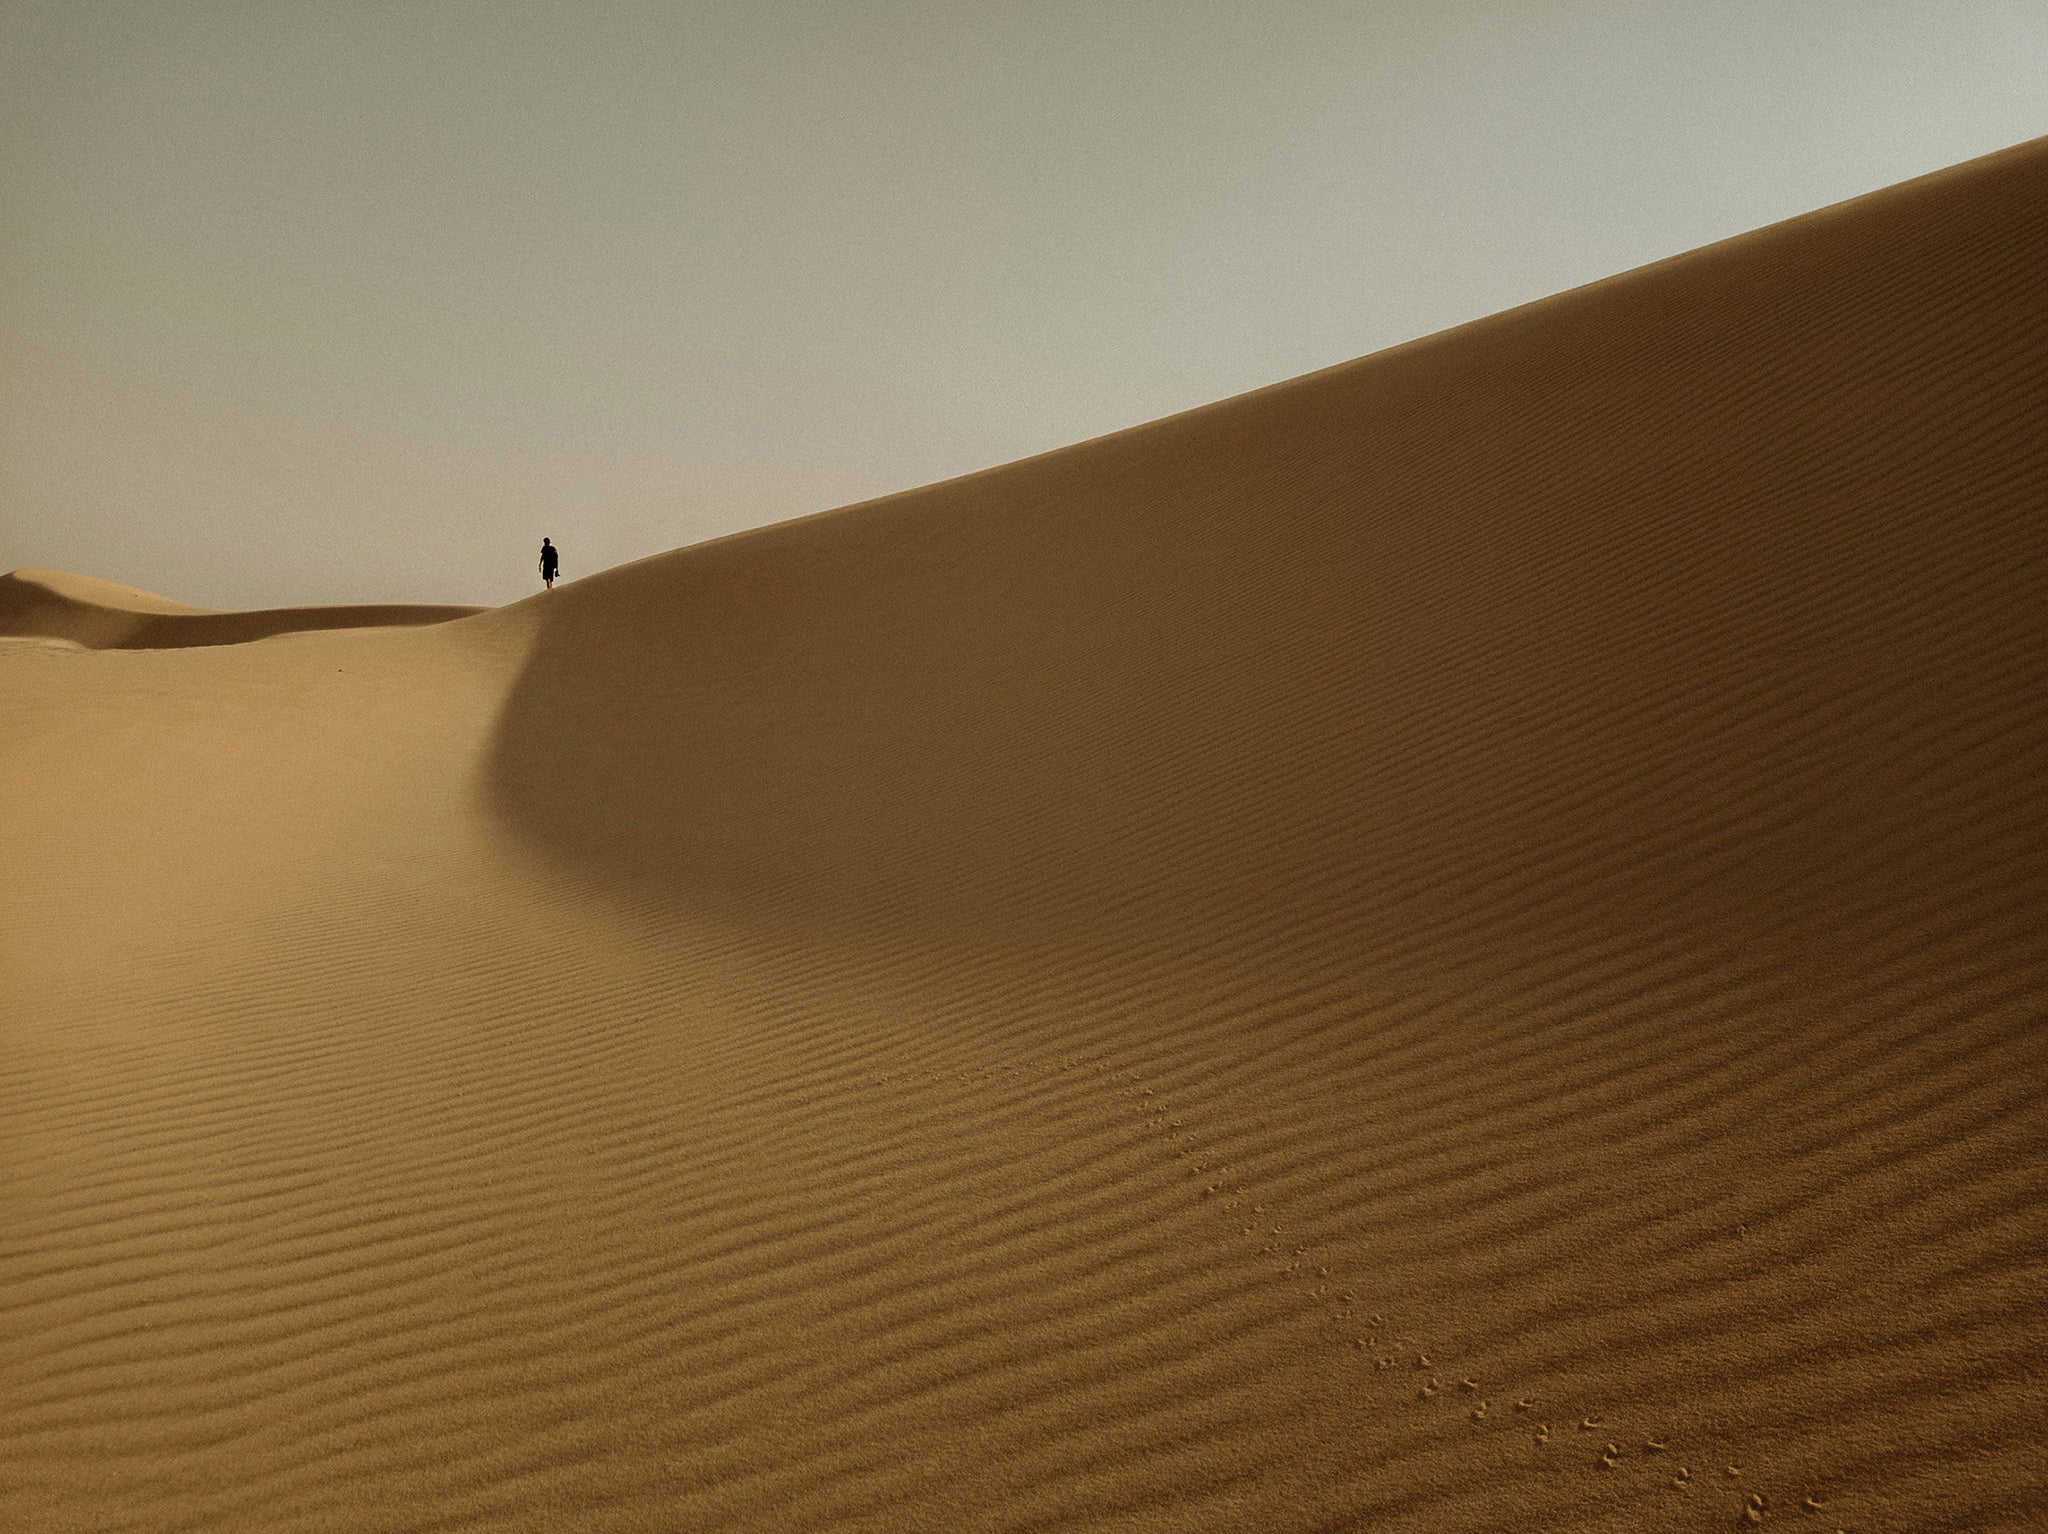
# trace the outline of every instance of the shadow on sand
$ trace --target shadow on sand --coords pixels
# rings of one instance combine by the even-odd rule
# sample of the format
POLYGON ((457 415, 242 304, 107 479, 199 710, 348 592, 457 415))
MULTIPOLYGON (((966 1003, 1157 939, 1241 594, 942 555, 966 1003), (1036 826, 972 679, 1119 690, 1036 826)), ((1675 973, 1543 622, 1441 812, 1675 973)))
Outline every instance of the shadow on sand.
POLYGON ((1309 928, 1326 955, 1374 932, 1387 944, 1639 940, 1648 927, 1791 951, 1877 922, 1900 881, 1962 889, 1981 877, 1983 794, 2031 745, 2004 727, 2017 675, 2039 671, 2038 484, 2038 340, 2015 321, 2037 287, 2026 233, 2039 218, 2000 181, 1934 178, 1843 213, 1826 212, 1249 396, 976 476, 606 571, 548 596, 530 662, 508 698, 488 769, 497 807, 532 843, 594 875, 700 910, 813 924, 910 923, 904 930, 1283 954, 1309 928), (1946 233, 1966 213, 1984 237, 1959 246, 1946 233))

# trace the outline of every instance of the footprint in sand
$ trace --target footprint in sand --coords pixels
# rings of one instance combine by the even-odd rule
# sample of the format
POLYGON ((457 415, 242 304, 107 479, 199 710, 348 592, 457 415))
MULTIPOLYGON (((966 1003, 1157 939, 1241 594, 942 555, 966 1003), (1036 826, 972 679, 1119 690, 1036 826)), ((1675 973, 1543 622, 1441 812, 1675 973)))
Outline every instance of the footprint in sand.
POLYGON ((1467 1376, 1461 1380, 1461 1389, 1470 1392, 1476 1392, 1480 1387, 1475 1378, 1467 1376))
POLYGON ((1551 1435, 1547 1424, 1540 1424, 1537 1429, 1535 1435, 1535 1441, 1540 1445, 1547 1444, 1551 1435))
POLYGON ((1599 1416, 1587 1416, 1581 1420, 1579 1427, 1581 1431, 1594 1431, 1604 1425, 1604 1418, 1599 1416))
POLYGON ((1518 1412, 1526 1412, 1532 1409, 1537 1402, 1537 1398, 1531 1397, 1523 1397, 1516 1402, 1514 1410, 1518 1412))

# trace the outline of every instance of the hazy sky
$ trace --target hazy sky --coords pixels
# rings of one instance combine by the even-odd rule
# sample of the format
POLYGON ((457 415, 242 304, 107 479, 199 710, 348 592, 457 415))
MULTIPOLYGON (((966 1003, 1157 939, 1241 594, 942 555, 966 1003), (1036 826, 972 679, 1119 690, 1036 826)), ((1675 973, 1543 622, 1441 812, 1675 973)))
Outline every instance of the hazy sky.
POLYGON ((188 0, 0 0, 0 564, 68 567, 210 606, 385 600, 505 601, 530 592, 539 535, 553 533, 571 576, 710 536, 1003 462, 1270 383, 2048 132, 2048 0, 1393 0, 1345 5, 1269 0, 627 4, 593 0, 192 3, 188 0))

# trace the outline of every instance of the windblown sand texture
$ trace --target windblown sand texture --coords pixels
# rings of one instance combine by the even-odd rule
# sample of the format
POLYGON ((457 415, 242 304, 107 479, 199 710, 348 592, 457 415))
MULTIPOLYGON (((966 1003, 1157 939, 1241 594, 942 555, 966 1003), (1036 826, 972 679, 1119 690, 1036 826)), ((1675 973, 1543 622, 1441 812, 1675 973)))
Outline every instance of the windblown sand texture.
POLYGON ((17 574, 0 592, 0 961, 5 971, 0 1527, 24 1530, 1694 1530, 1767 1523, 1858 1532, 2048 1527, 2048 793, 2048 140, 1326 372, 989 473, 624 566, 496 611, 208 615, 78 578, 17 574))

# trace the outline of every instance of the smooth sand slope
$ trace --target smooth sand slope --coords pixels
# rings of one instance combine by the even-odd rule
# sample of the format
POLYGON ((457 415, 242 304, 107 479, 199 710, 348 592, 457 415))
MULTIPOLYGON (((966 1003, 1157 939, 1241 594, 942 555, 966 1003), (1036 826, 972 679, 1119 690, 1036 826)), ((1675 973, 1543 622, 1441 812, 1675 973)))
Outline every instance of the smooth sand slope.
POLYGON ((2048 1527, 2048 222, 2048 140, 1309 378, 983 475, 644 561, 481 616, 203 617, 141 595, 16 577, 1 664, 0 1527, 28 1530, 1691 1530, 1764 1522, 1861 1532, 2048 1527))
POLYGON ((484 611, 476 607, 399 605, 307 607, 226 613, 191 607, 142 590, 62 572, 24 569, 0 576, 0 638, 62 642, 95 649, 137 649, 232 645, 285 633, 440 622, 484 611))

